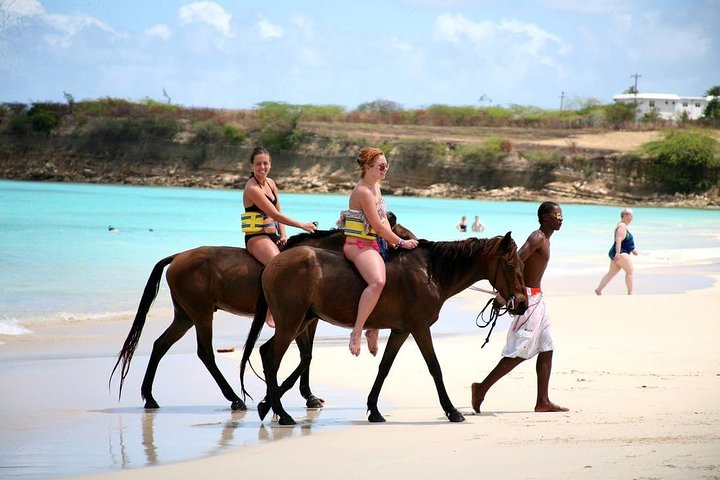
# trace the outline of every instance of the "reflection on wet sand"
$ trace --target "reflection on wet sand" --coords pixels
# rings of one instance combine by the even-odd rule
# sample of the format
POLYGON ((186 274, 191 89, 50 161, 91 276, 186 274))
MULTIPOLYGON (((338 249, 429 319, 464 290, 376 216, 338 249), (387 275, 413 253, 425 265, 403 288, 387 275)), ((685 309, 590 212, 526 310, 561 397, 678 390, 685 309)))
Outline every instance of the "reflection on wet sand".
MULTIPOLYGON (((305 409, 305 416, 300 408, 295 414, 298 424, 293 427, 278 426, 274 418, 270 421, 258 422, 255 411, 233 411, 229 409, 214 409, 210 407, 170 407, 153 410, 146 410, 142 408, 123 408, 103 410, 99 412, 113 414, 117 420, 109 426, 109 464, 105 466, 98 465, 97 471, 107 471, 115 468, 128 469, 161 464, 214 455, 226 449, 269 441, 278 441, 286 438, 310 435, 313 430, 342 427, 343 423, 334 414, 344 415, 340 409, 330 414, 328 418, 323 418, 323 409, 305 409), (188 426, 193 430, 188 432, 188 426)), ((353 422, 345 422, 346 427, 353 422)))

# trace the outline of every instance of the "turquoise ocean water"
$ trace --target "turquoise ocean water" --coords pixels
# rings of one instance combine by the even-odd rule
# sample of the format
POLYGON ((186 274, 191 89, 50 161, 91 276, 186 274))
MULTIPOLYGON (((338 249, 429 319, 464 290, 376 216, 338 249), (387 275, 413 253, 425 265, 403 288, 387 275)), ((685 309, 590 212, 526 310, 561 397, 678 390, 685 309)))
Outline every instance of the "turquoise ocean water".
MULTIPOLYGON (((148 276, 158 259, 199 245, 244 245, 239 221, 242 191, 0 181, 0 352, 26 340, 43 339, 44 332, 74 331, 64 325, 122 322, 117 347, 122 345, 148 276)), ((137 396, 144 365, 136 359, 121 404, 106 382, 115 357, 96 359, 91 352, 75 352, 70 357, 49 362, 12 359, 4 365, 3 428, 0 432, 0 469, 5 479, 50 478, 99 473, 188 460, 233 448, 355 425, 364 416, 365 384, 349 390, 313 382, 313 388, 330 401, 330 407, 317 411, 306 410, 299 399, 287 401, 290 413, 302 423, 300 428, 273 427, 271 422, 258 422, 254 412, 231 412, 209 376, 191 355, 170 355, 163 360, 155 386, 163 409, 146 412, 137 396), (41 382, 25 381, 28 375, 37 375, 41 382)), ((720 273, 720 210, 636 208, 632 228, 641 254, 636 261, 638 294, 679 291, 707 286, 712 279, 702 273, 720 273), (655 269, 652 280, 641 273, 655 269)), ((565 218, 562 229, 552 237, 552 257, 542 285, 551 295, 588 295, 608 266, 607 253, 621 206, 587 206, 562 204, 565 218)), ((537 203, 415 198, 385 196, 391 211, 420 237, 435 240, 459 240, 471 235, 454 229, 461 216, 479 215, 488 228, 481 235, 487 237, 512 232, 519 245, 537 226, 537 203)), ((331 228, 347 201, 347 196, 280 194, 284 211, 300 221, 318 220, 321 228, 331 228)), ((453 304, 433 328, 433 335, 476 333, 474 308, 464 309, 463 299, 452 299, 453 304)), ((241 345, 249 322, 218 324, 226 326, 215 330, 219 345, 241 345)), ((325 341, 346 345, 348 331, 321 323, 318 334, 325 341)), ((168 318, 158 328, 169 325, 170 298, 164 282, 152 311, 168 318)), ((220 359, 227 379, 236 386, 236 365, 229 359, 220 359)), ((252 392, 262 391, 261 381, 250 378, 252 392)), ((622 280, 615 279, 615 295, 622 289, 622 280)), ((146 348, 155 337, 144 334, 146 348)), ((191 334, 187 343, 189 353, 194 347, 191 334)), ((502 335, 495 334, 495 344, 502 343, 502 335)), ((483 361, 479 355, 467 364, 483 361)), ((391 402, 382 406, 391 412, 391 402)))
MULTIPOLYGON (((30 334, 37 322, 90 321, 132 317, 151 269, 158 260, 173 253, 203 245, 245 246, 238 219, 242 209, 242 191, 184 188, 0 181, 0 336, 30 334)), ((635 208, 635 222, 630 226, 637 240, 640 268, 660 268, 678 265, 706 265, 711 269, 716 268, 720 257, 720 211, 708 209, 660 208, 635 208)), ((403 197, 385 196, 389 209, 395 212, 400 222, 424 238, 432 240, 459 240, 472 234, 459 232, 454 228, 462 215, 467 215, 469 224, 477 214, 488 227, 480 236, 489 237, 511 231, 519 246, 537 225, 537 203, 403 197)), ((562 204, 565 219, 561 231, 552 238, 553 255, 547 276, 589 276, 595 283, 608 267, 606 253, 612 241, 612 232, 622 206, 597 206, 562 204)), ((332 228, 340 210, 346 207, 346 195, 281 194, 283 209, 288 215, 303 221, 318 221, 321 228, 332 228)), ((162 305, 170 305, 164 284, 157 301, 162 305)), ((288 234, 300 233, 298 229, 288 228, 288 234)))

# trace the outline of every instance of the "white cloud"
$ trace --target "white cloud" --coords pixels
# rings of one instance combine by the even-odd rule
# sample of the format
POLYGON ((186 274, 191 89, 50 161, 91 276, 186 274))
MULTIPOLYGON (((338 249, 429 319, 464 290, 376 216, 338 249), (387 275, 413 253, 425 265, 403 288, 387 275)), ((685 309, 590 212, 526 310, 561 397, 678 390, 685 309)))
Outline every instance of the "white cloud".
POLYGON ((660 62, 681 62, 688 59, 702 59, 711 51, 712 41, 702 28, 696 25, 689 25, 684 28, 680 29, 673 25, 663 25, 657 15, 651 14, 645 14, 634 26, 633 38, 642 38, 643 42, 636 42, 632 50, 637 51, 640 58, 648 58, 660 62))
POLYGON ((633 4, 624 0, 595 0, 591 1, 583 0, 542 0, 541 3, 548 9, 560 11, 590 15, 616 15, 629 9, 633 4))
POLYGON ((144 30, 145 35, 156 38, 166 41, 172 37, 172 32, 168 26, 164 24, 158 24, 144 30))
POLYGON ((116 34, 115 30, 110 27, 103 22, 92 17, 84 15, 77 15, 73 16, 57 14, 49 14, 43 16, 44 22, 60 33, 56 35, 50 34, 46 36, 47 41, 52 45, 58 47, 65 48, 69 46, 74 38, 82 31, 89 28, 95 28, 110 34, 116 34))
POLYGON ((277 25, 272 24, 268 21, 262 18, 258 23, 259 32, 262 39, 268 39, 279 38, 283 36, 284 32, 283 28, 277 25))
POLYGON ((311 19, 306 16, 302 15, 294 15, 290 20, 290 24, 298 29, 306 39, 313 39, 317 36, 316 34, 314 25, 311 19))
POLYGON ((465 0, 403 0, 400 2, 409 6, 430 7, 448 7, 456 5, 460 5, 468 2, 465 0))
POLYGON ((229 14, 217 3, 206 1, 201 2, 196 2, 180 7, 179 12, 180 20, 182 24, 203 23, 211 26, 219 31, 226 37, 231 37, 230 21, 233 16, 229 14))
POLYGON ((38 0, 11 0, 9 1, 0 2, 0 9, 8 18, 16 18, 43 14, 45 11, 41 4, 38 0))
POLYGON ((403 52, 411 52, 413 49, 412 45, 397 38, 391 38, 388 42, 389 46, 394 49, 403 52))
POLYGON ((558 51, 563 54, 569 48, 556 36, 531 23, 524 23, 513 20, 503 20, 497 23, 487 21, 473 22, 460 15, 443 14, 436 19, 434 35, 436 40, 443 41, 458 45, 470 46, 477 52, 497 51, 498 48, 523 52, 534 57, 541 57, 545 55, 545 51, 558 51))
POLYGON ((443 40, 454 44, 458 44, 465 38, 478 45, 483 43, 483 41, 493 35, 494 28, 492 22, 486 21, 475 23, 466 19, 460 15, 450 15, 446 14, 438 17, 435 23, 434 37, 438 40, 443 40))

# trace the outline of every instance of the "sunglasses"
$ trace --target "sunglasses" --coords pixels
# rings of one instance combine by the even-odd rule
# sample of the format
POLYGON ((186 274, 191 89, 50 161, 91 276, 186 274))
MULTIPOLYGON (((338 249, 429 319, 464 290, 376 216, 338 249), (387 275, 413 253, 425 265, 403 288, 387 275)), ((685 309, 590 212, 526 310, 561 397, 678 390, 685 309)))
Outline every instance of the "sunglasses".
POLYGON ((563 220, 563 217, 562 213, 554 213, 553 216, 558 220, 563 220))
POLYGON ((389 168, 389 164, 384 163, 380 163, 379 165, 378 163, 378 168, 380 172, 384 172, 385 171, 389 168))

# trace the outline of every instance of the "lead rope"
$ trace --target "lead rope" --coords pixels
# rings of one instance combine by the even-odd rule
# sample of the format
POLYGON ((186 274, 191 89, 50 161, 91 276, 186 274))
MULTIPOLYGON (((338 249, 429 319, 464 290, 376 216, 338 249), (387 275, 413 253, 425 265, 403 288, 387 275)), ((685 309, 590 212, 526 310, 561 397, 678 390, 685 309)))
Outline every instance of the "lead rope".
MULTIPOLYGON (((493 330, 495 327, 498 317, 507 313, 508 311, 507 305, 505 308, 491 306, 495 298, 491 298, 486 304, 485 306, 476 317, 476 325, 480 328, 486 328, 490 325, 490 329, 484 342, 481 347, 482 348, 488 343, 493 330), (488 307, 491 307, 489 318, 485 321, 484 314, 488 307)), ((469 289, 490 294, 494 296, 498 293, 497 292, 488 290, 473 286, 470 286, 469 289)))
POLYGON ((491 326, 484 342, 481 347, 482 348, 488 343, 493 330, 496 324, 498 317, 507 313, 508 309, 491 306, 494 302, 494 298, 491 298, 486 304, 476 318, 476 325, 480 328, 485 328, 491 326), (491 307, 490 312, 489 319, 485 320, 484 314, 488 307, 491 307))

